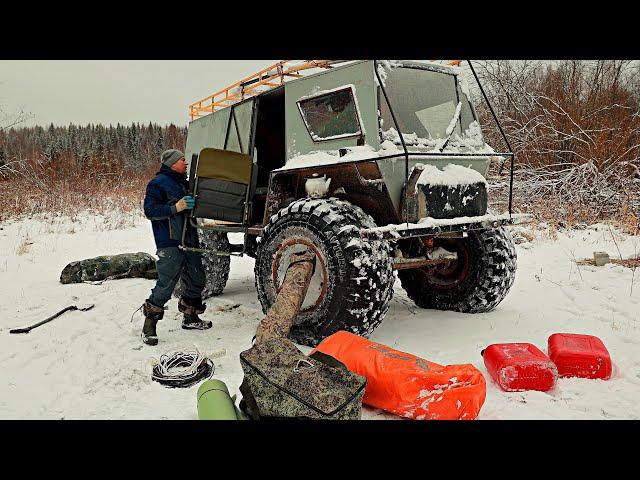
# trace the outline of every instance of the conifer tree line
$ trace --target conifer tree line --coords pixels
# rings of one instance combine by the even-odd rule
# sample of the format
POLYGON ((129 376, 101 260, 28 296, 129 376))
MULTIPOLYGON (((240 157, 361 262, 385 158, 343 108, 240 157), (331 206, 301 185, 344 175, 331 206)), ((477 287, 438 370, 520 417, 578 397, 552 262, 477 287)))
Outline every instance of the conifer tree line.
POLYGON ((183 150, 186 142, 187 128, 174 125, 163 126, 153 123, 123 125, 119 124, 106 126, 100 124, 57 126, 52 124, 47 127, 38 126, 13 128, 0 131, 0 166, 13 161, 34 161, 53 165, 72 165, 80 169, 84 167, 101 168, 112 171, 124 168, 140 171, 159 163, 160 153, 169 148, 177 148, 183 150))

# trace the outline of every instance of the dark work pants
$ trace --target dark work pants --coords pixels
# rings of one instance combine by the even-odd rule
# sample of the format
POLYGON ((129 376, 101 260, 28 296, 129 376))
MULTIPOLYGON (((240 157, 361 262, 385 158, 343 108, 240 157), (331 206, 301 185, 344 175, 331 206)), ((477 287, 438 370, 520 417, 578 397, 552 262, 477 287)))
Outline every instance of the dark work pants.
POLYGON ((186 252, 176 247, 169 247, 165 248, 159 248, 156 253, 159 258, 157 265, 158 279, 155 286, 152 291, 148 301, 154 305, 162 308, 170 299, 174 290, 178 280, 182 280, 182 295, 187 298, 200 299, 204 288, 206 279, 200 253, 194 252, 186 252))

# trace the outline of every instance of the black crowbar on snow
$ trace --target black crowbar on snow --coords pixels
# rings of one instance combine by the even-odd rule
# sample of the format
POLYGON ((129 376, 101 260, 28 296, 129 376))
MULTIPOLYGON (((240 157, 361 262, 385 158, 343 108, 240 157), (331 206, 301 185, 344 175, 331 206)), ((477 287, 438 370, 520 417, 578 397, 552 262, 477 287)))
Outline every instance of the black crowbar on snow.
POLYGON ((37 327, 49 322, 61 315, 67 311, 72 310, 87 311, 93 308, 95 304, 91 304, 80 308, 74 305, 67 307, 53 315, 33 325, 27 327, 14 329, 10 330, 9 334, 28 333, 33 329, 37 328, 37 327))

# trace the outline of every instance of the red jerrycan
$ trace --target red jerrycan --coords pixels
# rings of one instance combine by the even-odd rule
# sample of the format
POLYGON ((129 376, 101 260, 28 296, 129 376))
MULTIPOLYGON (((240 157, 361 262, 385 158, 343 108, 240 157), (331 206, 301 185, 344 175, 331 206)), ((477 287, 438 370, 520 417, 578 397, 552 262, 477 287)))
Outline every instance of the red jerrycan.
POLYGON ((502 344, 493 344, 487 347, 482 353, 485 365, 492 379, 505 391, 523 391, 527 390, 548 391, 554 387, 558 376, 556 366, 544 353, 535 346, 529 343, 506 343, 502 344))
POLYGON ((602 341, 595 336, 578 334, 557 333, 550 336, 548 340, 548 347, 549 357, 557 366, 559 377, 577 377, 595 379, 609 379, 612 372, 612 362, 608 351, 602 341))

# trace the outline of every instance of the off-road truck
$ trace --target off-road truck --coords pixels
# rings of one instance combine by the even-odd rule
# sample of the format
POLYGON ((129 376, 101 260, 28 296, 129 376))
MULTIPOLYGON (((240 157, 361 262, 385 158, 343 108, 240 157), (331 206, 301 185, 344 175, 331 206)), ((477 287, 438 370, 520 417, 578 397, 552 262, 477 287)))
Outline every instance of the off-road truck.
POLYGON ((230 255, 247 254, 255 258, 255 281, 258 296, 265 313, 273 303, 293 253, 310 248, 316 255, 316 267, 304 302, 290 335, 298 343, 314 346, 326 336, 343 329, 366 336, 383 320, 393 293, 395 270, 409 298, 420 307, 472 313, 490 311, 503 300, 513 283, 517 256, 509 233, 503 226, 523 219, 511 213, 511 196, 508 212, 497 216, 487 212, 488 196, 485 176, 491 160, 514 163, 512 151, 498 153, 486 144, 460 66, 432 62, 367 60, 363 61, 332 61, 280 62, 191 105, 191 115, 186 146, 190 188, 197 201, 189 222, 201 230, 201 249, 208 274, 207 295, 221 294, 229 275, 230 255), (243 233, 243 243, 230 244, 227 233, 243 233))

